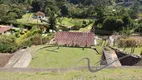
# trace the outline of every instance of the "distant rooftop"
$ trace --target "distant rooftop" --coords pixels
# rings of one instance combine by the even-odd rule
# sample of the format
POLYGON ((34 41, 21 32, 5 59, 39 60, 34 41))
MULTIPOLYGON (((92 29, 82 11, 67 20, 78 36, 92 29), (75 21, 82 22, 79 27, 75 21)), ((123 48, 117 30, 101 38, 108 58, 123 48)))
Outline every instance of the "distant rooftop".
POLYGON ((4 25, 0 25, 0 33, 3 33, 11 29, 13 28, 10 26, 4 25))
POLYGON ((35 14, 38 16, 45 16, 45 13, 44 13, 40 11, 39 11, 35 14))

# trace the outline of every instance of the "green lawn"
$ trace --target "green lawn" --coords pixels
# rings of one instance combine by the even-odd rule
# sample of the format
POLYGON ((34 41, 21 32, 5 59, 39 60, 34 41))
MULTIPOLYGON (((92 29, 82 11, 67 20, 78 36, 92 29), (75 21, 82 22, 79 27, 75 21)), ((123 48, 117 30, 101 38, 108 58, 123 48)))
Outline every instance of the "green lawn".
POLYGON ((59 17, 61 18, 57 18, 57 23, 55 24, 62 26, 66 26, 68 28, 72 27, 76 25, 82 24, 83 21, 86 21, 88 23, 90 22, 88 21, 92 19, 76 19, 64 17, 59 17))
MULTIPOLYGON (((85 48, 83 51, 82 48, 78 48, 64 47, 59 47, 61 48, 57 51, 59 52, 55 52, 47 51, 47 49, 44 49, 35 54, 34 58, 31 62, 29 66, 29 67, 34 68, 68 68, 72 67, 87 66, 87 61, 84 61, 86 60, 79 62, 77 65, 76 63, 83 58, 87 57, 90 58, 92 66, 95 62, 96 62, 100 60, 101 55, 96 54, 96 53, 93 49, 89 48, 85 48)), ((102 50, 100 47, 96 48, 100 51, 102 50)), ((36 49, 36 47, 33 48, 36 49)))
POLYGON ((69 32, 90 32, 91 29, 93 25, 93 23, 90 24, 84 28, 80 28, 79 30, 72 30, 69 32))
POLYGON ((84 28, 80 28, 80 30, 78 31, 83 32, 90 32, 91 29, 93 25, 93 23, 84 28))
POLYGON ((17 19, 18 24, 19 23, 28 24, 26 23, 37 24, 43 24, 45 23, 40 23, 42 22, 38 19, 39 20, 35 19, 32 18, 33 14, 34 13, 27 13, 24 15, 23 16, 21 19, 17 19))
POLYGON ((121 68, 123 69, 119 69, 115 68, 117 69, 105 69, 101 71, 94 73, 92 73, 87 70, 78 71, 74 71, 59 73, 52 73, 46 72, 42 73, 42 72, 29 73, 13 72, 0 72, 0 80, 142 80, 141 73, 142 75, 142 69, 135 69, 137 68, 133 69, 125 68, 126 69, 121 68), (85 79, 77 79, 77 77, 80 77, 81 76, 85 79))
POLYGON ((68 27, 68 28, 74 26, 73 22, 72 24, 71 22, 72 18, 57 18, 57 24, 60 25, 68 27))

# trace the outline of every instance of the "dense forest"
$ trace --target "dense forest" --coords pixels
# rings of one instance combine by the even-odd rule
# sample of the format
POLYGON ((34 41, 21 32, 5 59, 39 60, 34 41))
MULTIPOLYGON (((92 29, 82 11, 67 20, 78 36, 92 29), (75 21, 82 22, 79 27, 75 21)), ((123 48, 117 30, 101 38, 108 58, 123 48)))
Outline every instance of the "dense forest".
POLYGON ((22 18, 22 16, 26 13, 34 13, 38 11, 41 11, 45 13, 47 17, 48 16, 52 16, 54 14, 58 16, 59 17, 81 18, 94 18, 95 20, 95 21, 94 25, 96 29, 108 30, 112 31, 121 32, 119 31, 131 33, 132 32, 140 32, 142 29, 141 24, 142 26, 141 19, 141 1, 139 0, 0 0, 0 23, 16 23, 16 19, 22 18))

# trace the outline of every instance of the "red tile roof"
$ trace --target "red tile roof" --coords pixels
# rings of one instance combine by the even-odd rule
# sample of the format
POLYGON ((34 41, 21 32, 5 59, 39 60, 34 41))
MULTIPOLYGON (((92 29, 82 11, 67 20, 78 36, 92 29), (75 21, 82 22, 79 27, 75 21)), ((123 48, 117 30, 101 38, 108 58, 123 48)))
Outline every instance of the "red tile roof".
POLYGON ((59 45, 74 46, 85 47, 89 47, 94 44, 94 33, 88 32, 90 33, 78 32, 58 32, 56 33, 54 39, 55 37, 55 42, 59 45))
POLYGON ((46 15, 42 12, 39 11, 35 14, 38 16, 44 16, 46 15))
POLYGON ((13 28, 10 26, 0 25, 0 33, 3 33, 13 28))

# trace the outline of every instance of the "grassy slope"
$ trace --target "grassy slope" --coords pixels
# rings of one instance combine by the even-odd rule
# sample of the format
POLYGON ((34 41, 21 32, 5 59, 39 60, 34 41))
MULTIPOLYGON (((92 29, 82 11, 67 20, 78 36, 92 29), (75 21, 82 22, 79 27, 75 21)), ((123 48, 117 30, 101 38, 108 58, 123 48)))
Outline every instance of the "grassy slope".
POLYGON ((40 22, 40 21, 39 19, 37 23, 37 19, 33 19, 33 17, 32 19, 33 13, 28 13, 24 15, 23 16, 21 19, 17 19, 17 22, 25 24, 23 23, 27 24, 25 23, 38 24, 44 24, 40 22))
POLYGON ((83 32, 90 32, 91 29, 93 25, 93 23, 84 28, 82 28, 78 31, 83 32))
POLYGON ((91 29, 93 25, 93 23, 90 24, 84 28, 80 28, 79 30, 70 30, 70 32, 90 32, 91 29))
MULTIPOLYGON (((89 57, 91 61, 91 64, 93 64, 101 59, 100 58, 101 55, 96 55, 96 52, 92 49, 85 48, 85 50, 82 50, 82 48, 74 48, 64 47, 60 47, 60 48, 56 54, 56 52, 52 52, 48 51, 45 49, 42 50, 37 53, 36 54, 34 58, 30 64, 29 67, 36 68, 63 68, 76 67, 83 66, 87 66, 87 61, 82 61, 77 64, 76 63, 80 60, 85 57, 89 57)), ((98 48, 100 52, 100 50, 102 49, 98 48)))
POLYGON ((72 23, 71 24, 71 20, 73 19, 69 18, 57 18, 57 24, 60 25, 68 27, 71 27, 75 25, 72 23))
MULTIPOLYGON (((87 70, 78 71, 74 71, 61 73, 47 73, 49 72, 43 73, 37 73, 39 72, 33 73, 28 73, 12 72, 14 73, 6 72, 0 72, 0 80, 73 80, 72 77, 74 80, 77 80, 76 78, 79 76, 85 77, 84 78, 83 80, 141 80, 142 79, 141 75, 142 73, 142 69, 119 69, 115 68, 117 69, 105 69, 101 71, 95 73, 91 73, 87 70)), ((83 79, 78 79, 79 80, 81 80, 83 79)))
POLYGON ((89 19, 76 19, 64 17, 62 18, 57 18, 57 24, 56 22, 57 25, 66 26, 68 28, 75 26, 76 24, 80 24, 84 21, 90 22, 89 21, 89 19))

